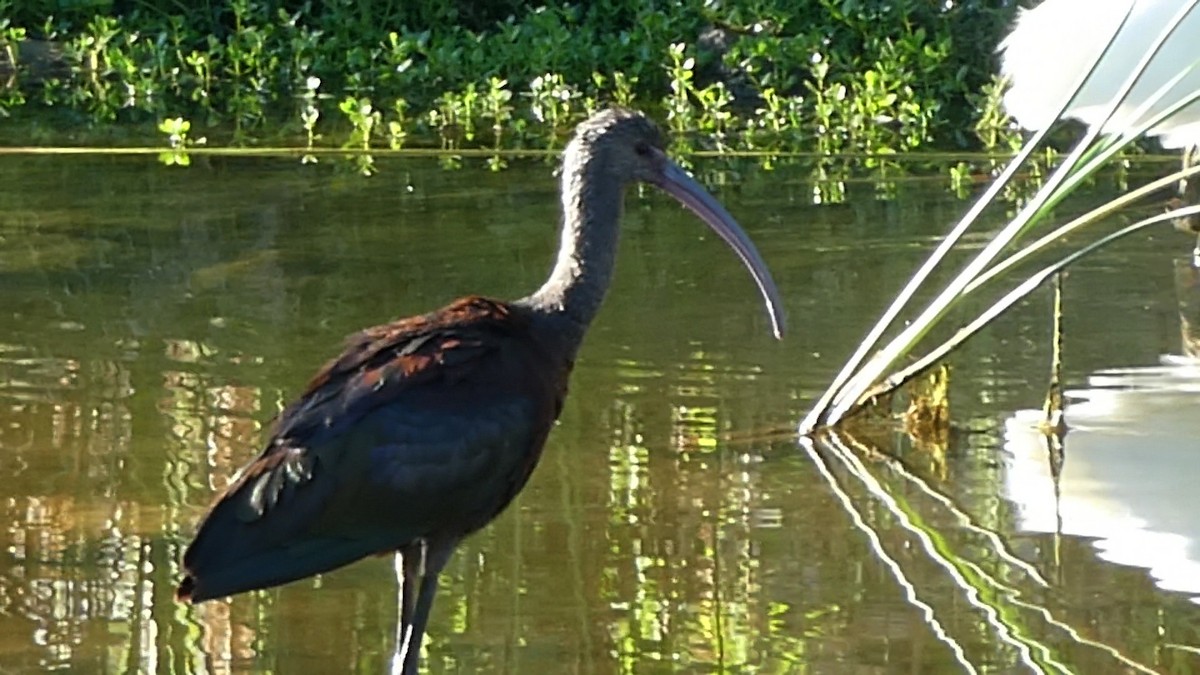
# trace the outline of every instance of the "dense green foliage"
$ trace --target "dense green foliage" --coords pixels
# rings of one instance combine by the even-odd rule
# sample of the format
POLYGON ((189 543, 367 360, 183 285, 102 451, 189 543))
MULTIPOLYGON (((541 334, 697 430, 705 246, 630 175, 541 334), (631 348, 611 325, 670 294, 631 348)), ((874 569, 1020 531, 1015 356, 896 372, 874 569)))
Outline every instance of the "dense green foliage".
POLYGON ((857 0, 602 0, 556 3, 509 0, 200 0, 0 0, 0 60, 16 64, 16 74, 0 92, 0 114, 49 107, 96 126, 153 123, 179 143, 181 122, 189 120, 191 132, 243 143, 289 134, 318 143, 322 135, 359 145, 400 145, 412 137, 440 139, 444 146, 514 147, 551 145, 582 116, 604 103, 630 104, 662 115, 676 134, 701 145, 741 149, 890 152, 923 147, 965 147, 979 142, 974 131, 986 108, 985 90, 995 71, 994 49, 1014 9, 1007 1, 857 0))

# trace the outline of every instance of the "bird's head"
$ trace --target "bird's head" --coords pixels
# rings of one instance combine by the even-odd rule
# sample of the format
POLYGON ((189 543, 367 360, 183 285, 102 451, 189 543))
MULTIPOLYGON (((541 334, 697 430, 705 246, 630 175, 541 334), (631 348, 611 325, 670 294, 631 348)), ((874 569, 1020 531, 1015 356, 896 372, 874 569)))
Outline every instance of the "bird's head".
POLYGON ((638 112, 621 108, 608 108, 597 113, 577 127, 575 135, 566 152, 567 157, 577 156, 589 158, 602 158, 601 164, 605 170, 623 183, 638 181, 656 184, 669 161, 665 152, 665 138, 655 123, 638 112))
MULTIPOLYGON (((636 181, 654 185, 673 197, 709 225, 735 252, 752 275, 762 295, 771 319, 773 332, 778 339, 782 337, 784 326, 781 297, 762 258, 747 235, 725 208, 666 154, 664 136, 655 124, 639 112, 618 108, 610 108, 597 113, 577 127, 575 136, 565 151, 566 163, 591 163, 623 185, 636 181)), ((565 167, 566 175, 583 175, 565 167)))

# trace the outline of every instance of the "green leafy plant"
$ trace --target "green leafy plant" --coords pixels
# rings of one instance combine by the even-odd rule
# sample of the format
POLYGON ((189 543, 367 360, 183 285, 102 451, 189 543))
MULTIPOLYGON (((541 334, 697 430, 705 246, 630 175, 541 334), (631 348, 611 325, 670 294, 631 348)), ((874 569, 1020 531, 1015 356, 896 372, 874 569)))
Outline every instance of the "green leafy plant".
POLYGON ((317 122, 321 118, 318 103, 320 97, 318 93, 321 83, 320 79, 314 76, 306 78, 305 89, 301 96, 300 120, 306 136, 306 148, 307 152, 302 159, 302 163, 313 163, 317 161, 312 152, 317 135, 315 131, 317 122))
POLYGON ((346 98, 339 104, 339 108, 350 122, 352 129, 350 136, 344 147, 359 149, 363 152, 351 155, 360 174, 365 176, 374 174, 374 160, 370 153, 372 137, 376 128, 380 125, 382 118, 382 113, 374 108, 370 100, 366 98, 356 98, 352 96, 346 98))
MULTIPOLYGON (((0 18, 0 59, 8 63, 15 73, 21 69, 21 61, 19 55, 20 44, 26 39, 26 31, 22 28, 12 26, 10 20, 6 18, 0 18)), ((8 117, 11 109, 24 105, 26 101, 24 94, 20 89, 9 86, 0 86, 0 117, 8 117)), ((3 16, 4 3, 0 3, 0 16, 3 16)))
POLYGON ((665 115, 671 130, 699 144, 724 149, 768 148, 783 151, 889 153, 937 144, 979 143, 969 132, 978 120, 976 107, 993 46, 1014 9, 978 0, 950 3, 904 0, 891 3, 852 3, 830 0, 798 5, 791 0, 743 0, 675 3, 669 10, 636 0, 565 1, 548 5, 507 0, 475 4, 466 0, 364 3, 353 0, 293 1, 244 0, 190 5, 173 0, 53 4, 46 0, 18 3, 0 0, 0 56, 19 53, 22 41, 33 39, 59 44, 68 75, 20 79, 4 93, 3 109, 27 106, 65 107, 96 125, 139 125, 181 113, 214 137, 237 144, 262 142, 266 135, 301 139, 308 148, 346 128, 326 123, 306 84, 316 77, 324 96, 406 102, 402 137, 389 133, 389 143, 433 142, 452 149, 466 145, 496 149, 536 144, 553 147, 577 119, 607 103, 643 108, 665 115), (718 35, 710 44, 694 36, 718 35))
POLYGON ((573 104, 580 96, 579 92, 568 84, 560 73, 547 73, 534 78, 530 84, 528 96, 530 103, 530 110, 534 120, 547 126, 553 136, 573 121, 573 104))
POLYGON ((392 108, 393 116, 387 123, 387 131, 389 148, 396 150, 401 149, 408 134, 407 130, 410 122, 408 115, 409 104, 404 98, 399 98, 394 101, 392 108))
POLYGON ((488 158, 487 162, 490 169, 494 171, 498 171, 505 168, 506 164, 500 152, 505 129, 512 119, 513 108, 510 104, 512 93, 508 88, 508 84, 506 80, 494 76, 489 80, 488 89, 485 96, 485 106, 484 117, 492 120, 493 148, 497 153, 488 158))
MULTIPOLYGON (((166 136, 171 149, 165 152, 160 153, 158 157, 161 163, 168 166, 190 166, 190 158, 186 149, 197 143, 190 139, 188 135, 191 129, 191 122, 181 117, 163 119, 158 125, 159 131, 166 136)), ((200 139, 199 143, 203 143, 204 139, 200 139)))

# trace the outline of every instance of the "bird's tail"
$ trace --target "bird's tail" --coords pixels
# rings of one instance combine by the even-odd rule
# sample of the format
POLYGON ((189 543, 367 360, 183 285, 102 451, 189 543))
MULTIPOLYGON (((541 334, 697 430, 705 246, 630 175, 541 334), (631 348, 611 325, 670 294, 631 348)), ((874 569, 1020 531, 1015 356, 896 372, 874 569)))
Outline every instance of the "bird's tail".
POLYGON ((188 566, 186 575, 177 588, 175 595, 178 600, 195 603, 248 591, 279 585, 331 570, 351 563, 369 555, 387 551, 390 547, 383 541, 317 538, 286 546, 262 551, 252 556, 209 566, 199 560, 188 566))

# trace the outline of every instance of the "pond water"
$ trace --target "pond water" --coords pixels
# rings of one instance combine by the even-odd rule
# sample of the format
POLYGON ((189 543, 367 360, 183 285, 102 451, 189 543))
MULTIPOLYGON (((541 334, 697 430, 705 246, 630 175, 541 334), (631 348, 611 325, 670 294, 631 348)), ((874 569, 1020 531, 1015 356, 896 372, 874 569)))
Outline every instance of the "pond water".
MULTIPOLYGON (((981 335, 952 360, 952 409, 957 431, 947 444, 914 443, 894 428, 812 447, 798 444, 791 431, 887 301, 964 205, 942 178, 848 185, 844 203, 824 204, 808 169, 720 174, 713 189, 756 239, 785 296, 791 334, 774 341, 755 289, 736 259, 697 221, 659 194, 631 195, 615 285, 579 359, 566 409, 528 488, 496 522, 465 542, 447 568, 425 645, 428 672, 571 673, 744 672, 1193 672, 1200 668, 1200 590, 1150 569, 1157 553, 1194 561, 1196 484, 1196 376, 1171 376, 1181 353, 1181 287, 1174 259, 1191 251, 1188 238, 1166 229, 1130 239, 1077 267, 1066 280, 1068 386, 1084 390, 1139 387, 1095 380, 1113 369, 1149 369, 1153 399, 1130 394, 1082 414, 1093 422, 1114 408, 1133 411, 1098 427, 1123 464, 1096 453, 1079 490, 1061 485, 1063 495, 1096 494, 1137 475, 1136 488, 1100 495, 1128 512, 1124 524, 1169 538, 1142 537, 1142 556, 1112 555, 1104 512, 1077 528, 1059 526, 1054 483, 1036 472, 1045 455, 1021 453, 1022 412, 1042 403, 1050 354, 1050 292, 1045 288, 981 335)), ((268 421, 352 331, 474 292, 516 298, 538 285, 551 264, 558 214, 551 163, 514 160, 508 172, 444 171, 427 159, 378 161, 379 174, 366 179, 326 162, 302 167, 293 159, 200 158, 189 169, 163 168, 150 158, 0 156, 0 672, 385 673, 392 649, 396 587, 390 558, 371 559, 314 580, 192 607, 173 602, 179 559, 202 511, 240 465, 256 454, 268 421)), ((1074 469, 1069 433, 1064 483, 1074 469)))

